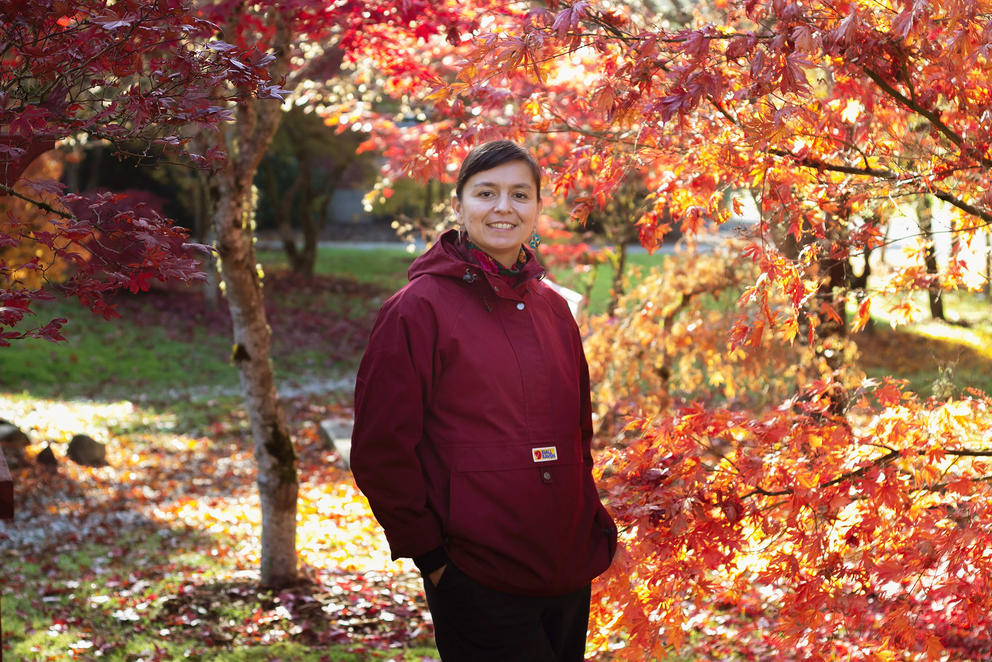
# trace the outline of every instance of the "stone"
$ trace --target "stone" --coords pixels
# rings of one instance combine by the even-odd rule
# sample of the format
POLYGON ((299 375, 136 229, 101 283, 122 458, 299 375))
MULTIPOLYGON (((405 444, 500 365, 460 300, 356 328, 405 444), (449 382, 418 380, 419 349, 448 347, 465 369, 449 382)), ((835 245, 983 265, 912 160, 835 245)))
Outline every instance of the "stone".
POLYGON ((40 464, 46 466, 57 466, 58 462, 49 443, 42 451, 40 451, 34 459, 40 464))
POLYGON ((319 426, 323 437, 339 455, 342 464, 345 469, 350 469, 350 464, 351 434, 352 434, 353 424, 350 419, 346 419, 334 418, 321 421, 319 426))
POLYGON ((18 468, 27 465, 27 458, 25 450, 30 444, 30 438, 22 430, 12 423, 4 419, 0 419, 0 447, 5 457, 7 464, 10 468, 18 468))
POLYGON ((106 446, 86 435, 82 434, 77 434, 70 440, 67 453, 69 458, 76 463, 85 466, 98 467, 107 466, 106 455, 106 446))

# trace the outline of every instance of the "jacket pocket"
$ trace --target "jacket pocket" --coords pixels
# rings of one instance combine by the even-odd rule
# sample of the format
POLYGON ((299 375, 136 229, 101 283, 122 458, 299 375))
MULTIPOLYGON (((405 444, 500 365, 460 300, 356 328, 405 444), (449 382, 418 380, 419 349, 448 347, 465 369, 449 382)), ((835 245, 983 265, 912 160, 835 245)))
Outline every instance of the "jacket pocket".
POLYGON ((453 550, 463 550, 462 560, 475 566, 464 568, 468 574, 484 580, 480 573, 492 573, 493 577, 488 583, 493 586, 501 573, 506 580, 523 585, 552 585, 561 569, 563 557, 573 552, 577 537, 588 535, 588 521, 595 517, 595 511, 584 502, 583 469, 577 441, 570 444, 549 441, 522 444, 479 445, 453 447, 450 499, 450 515, 447 534, 453 550))

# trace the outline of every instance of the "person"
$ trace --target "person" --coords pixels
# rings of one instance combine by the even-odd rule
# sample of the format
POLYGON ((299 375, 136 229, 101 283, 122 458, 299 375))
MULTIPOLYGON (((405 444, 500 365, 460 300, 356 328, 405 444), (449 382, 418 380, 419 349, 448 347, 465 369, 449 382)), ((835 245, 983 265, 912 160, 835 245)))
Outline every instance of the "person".
POLYGON ((437 647, 443 661, 560 662, 584 659, 591 580, 609 568, 616 547, 617 527, 601 503, 592 475, 590 382, 578 329, 566 302, 543 279, 545 272, 528 246, 541 209, 541 170, 528 152, 511 141, 494 141, 472 149, 461 165, 452 202, 458 223, 409 266, 409 283, 384 303, 375 323, 357 375, 351 469, 387 538, 393 558, 411 557, 423 576, 437 647))

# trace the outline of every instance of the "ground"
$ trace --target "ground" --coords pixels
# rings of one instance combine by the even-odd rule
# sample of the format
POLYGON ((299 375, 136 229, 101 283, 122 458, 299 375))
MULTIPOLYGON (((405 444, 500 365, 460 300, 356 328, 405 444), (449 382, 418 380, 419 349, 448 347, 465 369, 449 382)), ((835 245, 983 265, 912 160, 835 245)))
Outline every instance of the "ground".
MULTIPOLYGON (((108 468, 80 467, 64 459, 64 442, 51 443, 61 462, 56 470, 35 465, 15 470, 16 521, 0 525, 0 559, 6 570, 3 607, 4 651, 24 660, 87 659, 155 660, 182 657, 207 660, 235 647, 245 651, 285 642, 341 660, 336 644, 357 652, 376 649, 386 655, 399 648, 432 644, 419 577, 409 564, 391 562, 367 504, 311 422, 335 409, 300 397, 289 404, 300 467, 299 545, 303 582, 282 592, 258 589, 258 501, 253 482, 254 467, 243 417, 234 409, 224 419, 213 418, 201 433, 174 433, 179 419, 125 402, 68 402, 1 396, 0 414, 46 439, 66 439, 83 424, 92 435, 108 442, 108 468)), ((218 402, 202 413, 218 411, 218 402)))
POLYGON ((408 561, 394 562, 364 498, 332 448, 318 432, 321 419, 350 415, 351 372, 386 286, 324 276, 308 284, 283 273, 265 281, 283 400, 299 460, 300 489, 298 542, 302 582, 281 592, 258 589, 259 513, 250 435, 229 353, 229 321, 224 310, 210 305, 198 289, 168 288, 118 299, 122 319, 104 321, 72 308, 69 343, 23 345, 16 360, 1 368, 3 382, 17 387, 0 393, 0 417, 16 422, 31 438, 30 458, 50 444, 60 464, 53 469, 35 464, 15 469, 16 520, 0 524, 0 564, 4 569, 2 612, 4 657, 19 660, 105 659, 110 660, 301 660, 437 659, 418 573, 408 561), (66 459, 67 440, 81 431, 106 444, 109 467, 81 467, 66 459))

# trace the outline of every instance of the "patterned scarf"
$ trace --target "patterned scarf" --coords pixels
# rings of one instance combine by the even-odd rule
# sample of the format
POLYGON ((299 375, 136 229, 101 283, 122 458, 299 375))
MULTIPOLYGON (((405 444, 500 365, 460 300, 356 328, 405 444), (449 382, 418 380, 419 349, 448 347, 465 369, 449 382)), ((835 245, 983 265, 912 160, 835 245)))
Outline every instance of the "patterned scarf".
POLYGON ((478 263, 483 270, 490 273, 497 274, 511 281, 517 278, 522 271, 529 258, 522 245, 517 258, 513 266, 509 268, 506 267, 486 253, 480 248, 466 237, 464 241, 466 250, 478 263))

